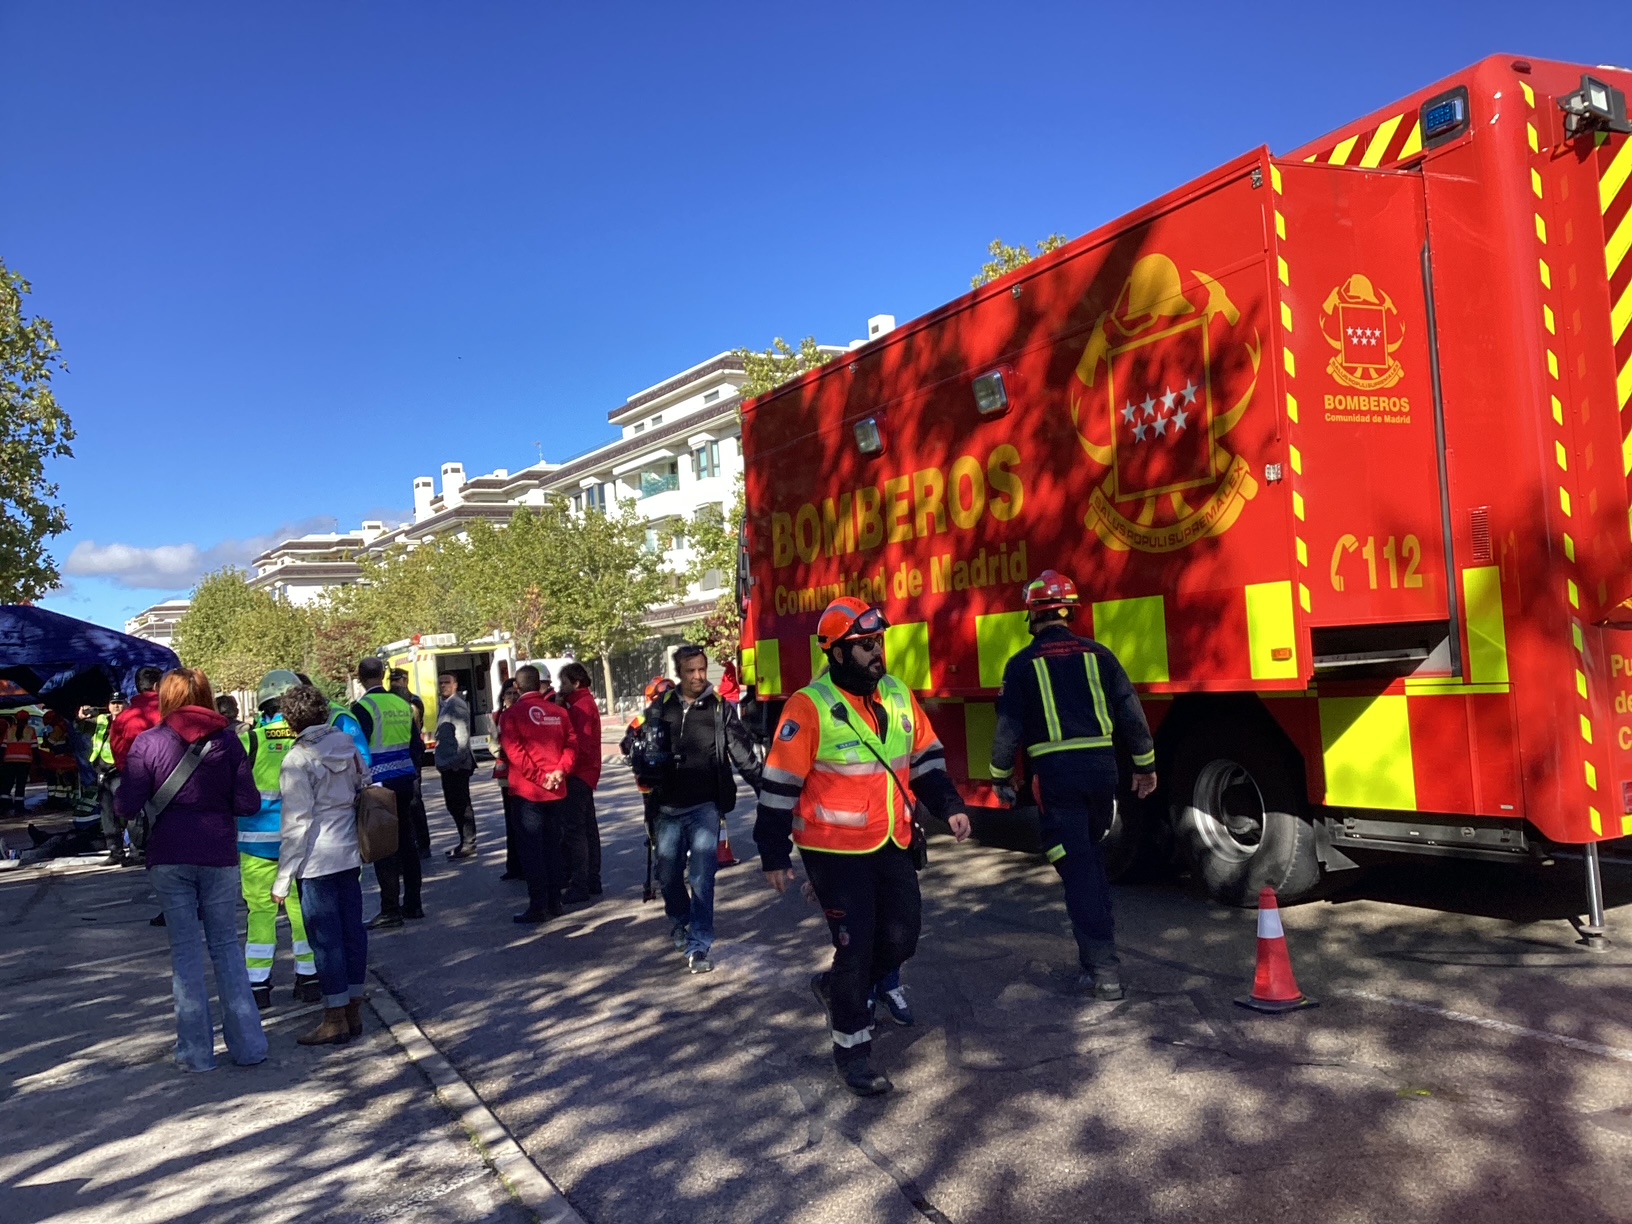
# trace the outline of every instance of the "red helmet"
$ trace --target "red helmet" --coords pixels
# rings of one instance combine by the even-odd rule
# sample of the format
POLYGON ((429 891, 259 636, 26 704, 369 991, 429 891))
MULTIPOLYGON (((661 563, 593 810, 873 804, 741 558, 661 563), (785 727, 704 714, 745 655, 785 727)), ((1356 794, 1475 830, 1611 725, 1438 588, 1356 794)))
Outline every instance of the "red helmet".
POLYGON ((670 678, 660 676, 654 678, 649 682, 644 691, 645 700, 649 704, 657 698, 674 687, 674 683, 670 678))
POLYGON ((1046 569, 1026 587, 1025 606, 1028 611, 1039 611, 1075 607, 1080 600, 1074 581, 1052 569, 1046 569))
POLYGON ((857 597, 845 596, 834 600, 824 611, 818 623, 817 644, 824 652, 839 641, 881 636, 889 626, 883 612, 857 597))

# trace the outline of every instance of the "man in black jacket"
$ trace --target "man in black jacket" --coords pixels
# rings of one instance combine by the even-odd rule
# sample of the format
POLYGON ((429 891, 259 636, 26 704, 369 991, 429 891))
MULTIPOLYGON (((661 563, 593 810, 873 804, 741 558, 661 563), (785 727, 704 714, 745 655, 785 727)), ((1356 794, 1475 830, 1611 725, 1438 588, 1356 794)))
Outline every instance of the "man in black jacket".
POLYGON ((752 741, 734 709, 720 700, 707 679, 708 660, 702 647, 686 644, 675 653, 680 685, 664 694, 647 709, 646 720, 660 720, 667 729, 672 762, 651 779, 656 809, 654 836, 657 874, 670 923, 673 946, 685 956, 690 973, 705 973, 713 968, 709 955, 713 939, 713 902, 720 825, 735 805, 737 787, 732 768, 757 792, 760 786, 761 766, 752 741))

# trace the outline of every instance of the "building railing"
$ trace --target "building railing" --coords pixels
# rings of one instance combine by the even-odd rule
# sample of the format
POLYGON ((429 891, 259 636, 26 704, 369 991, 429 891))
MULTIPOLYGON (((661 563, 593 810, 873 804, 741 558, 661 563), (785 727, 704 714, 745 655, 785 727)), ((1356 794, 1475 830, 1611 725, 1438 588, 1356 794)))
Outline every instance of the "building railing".
POLYGON ((679 478, 676 472, 659 473, 653 472, 642 472, 640 476, 640 497, 644 499, 666 492, 676 491, 679 487, 679 478))

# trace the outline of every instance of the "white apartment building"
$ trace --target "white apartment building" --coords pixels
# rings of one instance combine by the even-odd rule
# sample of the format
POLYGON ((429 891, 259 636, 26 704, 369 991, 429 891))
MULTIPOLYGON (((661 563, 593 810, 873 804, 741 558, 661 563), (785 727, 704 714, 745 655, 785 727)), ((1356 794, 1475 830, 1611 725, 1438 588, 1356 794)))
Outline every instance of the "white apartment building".
POLYGON ((189 599, 178 599, 164 602, 151 606, 125 622, 125 633, 168 647, 172 646, 176 626, 191 605, 189 599))
MULTIPOLYGON (((633 503, 648 524, 648 547, 664 553, 666 569, 678 576, 686 574, 696 558, 686 541, 689 525, 701 514, 723 514, 729 508, 742 467, 739 413, 745 370, 739 357, 724 352, 635 394, 607 415, 620 434, 616 440, 559 463, 539 462, 512 474, 507 468, 470 479, 460 461, 443 462, 439 479, 418 475, 413 482, 414 519, 396 526, 370 521, 354 532, 314 534, 283 542, 255 559, 251 583, 300 604, 312 602, 328 589, 358 580, 358 558, 464 531, 475 520, 506 524, 519 506, 541 506, 551 497, 561 497, 575 510, 609 510, 633 503)), ((712 572, 679 588, 675 601, 653 610, 647 621, 656 630, 675 628, 706 615, 735 576, 712 572)), ((868 320, 868 340, 884 334, 896 326, 893 316, 881 315, 868 320)), ((836 356, 846 347, 821 346, 836 356)))

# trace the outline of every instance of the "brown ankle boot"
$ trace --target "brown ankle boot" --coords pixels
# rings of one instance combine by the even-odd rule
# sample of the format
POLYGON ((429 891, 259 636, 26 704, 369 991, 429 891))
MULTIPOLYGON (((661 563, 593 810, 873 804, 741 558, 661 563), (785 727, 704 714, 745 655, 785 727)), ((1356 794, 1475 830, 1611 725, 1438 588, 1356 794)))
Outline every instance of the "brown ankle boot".
POLYGON ((363 1035, 363 1026, 361 1018, 361 999, 353 999, 344 1008, 345 1019, 348 1031, 348 1036, 353 1038, 363 1035))
POLYGON ((346 1008, 325 1007, 322 1021, 312 1031, 297 1038, 297 1043, 305 1046, 332 1045, 344 1044, 349 1041, 351 1035, 347 1023, 346 1008))

